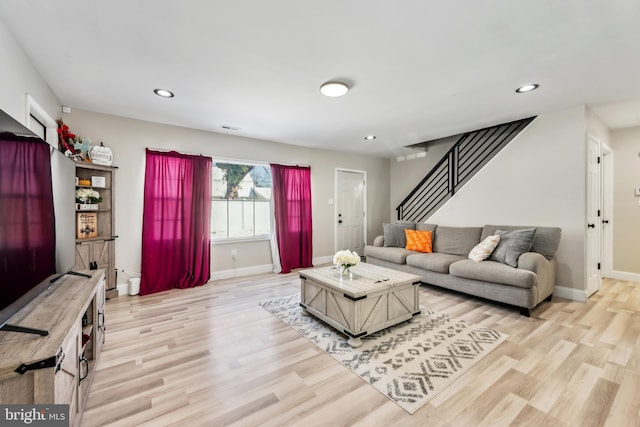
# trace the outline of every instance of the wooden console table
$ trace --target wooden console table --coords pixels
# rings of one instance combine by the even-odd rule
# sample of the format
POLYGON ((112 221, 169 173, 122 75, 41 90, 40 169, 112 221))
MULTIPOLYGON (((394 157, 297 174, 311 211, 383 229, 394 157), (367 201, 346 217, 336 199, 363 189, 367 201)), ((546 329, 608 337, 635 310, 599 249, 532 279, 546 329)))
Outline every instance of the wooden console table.
POLYGON ((48 337, 0 330, 0 404, 69 404, 69 426, 79 425, 86 400, 93 377, 96 362, 104 341, 105 325, 105 270, 82 271, 92 276, 90 278, 66 275, 59 279, 47 290, 34 299, 11 319, 10 324, 49 331, 48 337))

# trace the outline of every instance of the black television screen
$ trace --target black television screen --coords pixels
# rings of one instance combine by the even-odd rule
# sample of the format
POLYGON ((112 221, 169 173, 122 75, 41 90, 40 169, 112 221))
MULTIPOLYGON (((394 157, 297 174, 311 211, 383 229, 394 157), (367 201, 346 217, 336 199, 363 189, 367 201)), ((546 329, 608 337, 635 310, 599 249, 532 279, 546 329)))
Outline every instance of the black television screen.
POLYGON ((5 133, 0 135, 1 143, 8 147, 11 142, 32 145, 33 150, 2 151, 13 155, 15 159, 4 156, 0 161, 6 163, 5 170, 12 169, 7 166, 23 160, 28 168, 37 172, 27 179, 19 173, 27 173, 14 167, 16 177, 0 175, 5 182, 0 184, 0 327, 4 326, 19 310, 41 293, 51 288, 56 278, 72 269, 75 262, 75 167, 74 162, 39 138, 23 137, 5 133), (36 176, 39 186, 26 185, 36 176), (20 192, 20 182, 31 189, 20 192), (35 216, 33 206, 41 210, 35 216), (11 178, 16 182, 10 185, 11 178), (22 221, 22 215, 28 218, 22 221))

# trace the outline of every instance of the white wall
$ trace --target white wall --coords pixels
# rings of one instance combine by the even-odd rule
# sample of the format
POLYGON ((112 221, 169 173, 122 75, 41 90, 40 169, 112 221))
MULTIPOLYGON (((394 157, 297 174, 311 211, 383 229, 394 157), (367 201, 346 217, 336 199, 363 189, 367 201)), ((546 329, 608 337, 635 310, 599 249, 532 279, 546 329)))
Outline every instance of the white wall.
MULTIPOLYGON (((310 164, 312 168, 314 231, 314 258, 333 254, 333 208, 326 201, 333 196, 334 171, 336 167, 366 170, 368 174, 368 233, 369 241, 382 232, 381 223, 395 219, 395 207, 424 174, 428 167, 439 159, 434 148, 425 158, 396 163, 395 159, 380 159, 297 147, 220 134, 199 131, 74 110, 71 115, 64 115, 63 119, 77 134, 91 138, 95 142, 103 141, 113 149, 119 168, 116 183, 117 198, 116 230, 120 237, 117 241, 117 266, 133 272, 139 271, 142 204, 141 195, 144 177, 144 147, 179 150, 210 155, 259 161, 310 164)), ((514 141, 492 161, 493 165, 482 170, 455 198, 432 217, 431 221, 451 225, 481 225, 485 223, 555 225, 563 228, 563 236, 559 253, 558 285, 584 289, 584 227, 585 185, 584 156, 585 108, 577 107, 539 117, 514 141)), ((632 202, 628 217, 616 216, 614 269, 639 272, 639 266, 629 258, 638 253, 637 233, 638 213, 637 199, 628 195, 632 187, 640 184, 637 176, 640 129, 615 131, 612 137, 616 158, 616 215, 624 215, 622 204, 632 202)), ((2 78, 0 82, 0 107, 21 123, 25 123, 25 94, 29 92, 53 118, 60 118, 60 103, 0 19, 0 57, 2 61, 2 78)), ((213 271, 249 270, 271 263, 267 242, 233 244, 239 253, 235 263, 229 258, 230 244, 213 247, 213 271)), ((590 118, 586 121, 591 133, 606 135, 601 123, 590 118)))
POLYGON ((456 226, 481 226, 485 224, 555 226, 561 227, 562 235, 558 256, 557 285, 578 290, 585 289, 584 275, 586 180, 585 155, 585 108, 581 106, 539 116, 481 170, 448 202, 430 218, 428 222, 456 226))
MULTIPOLYGON (((25 124, 26 114, 26 94, 29 93, 52 118, 56 119, 60 117, 61 106, 57 98, 34 67, 22 49, 17 43, 0 18, 0 76, 0 108, 20 123, 25 124)), ((48 42, 43 39, 43 43, 48 42)))
MULTIPOLYGON (((116 174, 116 233, 119 237, 116 241, 116 268, 136 273, 140 271, 145 147, 201 154, 210 156, 254 161, 310 165, 312 173, 313 239, 313 258, 330 257, 334 252, 334 206, 328 203, 329 199, 334 199, 334 174, 337 167, 367 171, 368 180, 367 197, 368 220, 367 225, 369 242, 376 236, 375 232, 387 218, 389 202, 389 159, 312 149, 236 136, 195 130, 73 109, 72 114, 64 114, 63 119, 75 134, 90 138, 93 143, 104 142, 114 153, 114 164, 119 167, 116 174)), ((270 247, 267 241, 244 243, 215 244, 212 248, 212 277, 216 278, 263 271, 271 265, 270 247), (230 255, 231 249, 238 251, 234 262, 230 255)), ((124 282, 129 278, 125 275, 119 274, 118 282, 124 282)))
POLYGON ((592 110, 587 108, 586 110, 587 116, 587 132, 594 136, 604 144, 611 147, 611 130, 607 126, 592 110))
POLYGON ((640 186, 640 127, 634 127, 625 129, 613 130, 612 135, 612 142, 614 154, 614 190, 613 243, 614 249, 613 268, 615 272, 630 273, 636 276, 628 278, 637 280, 640 270, 640 197, 635 196, 634 189, 640 186))

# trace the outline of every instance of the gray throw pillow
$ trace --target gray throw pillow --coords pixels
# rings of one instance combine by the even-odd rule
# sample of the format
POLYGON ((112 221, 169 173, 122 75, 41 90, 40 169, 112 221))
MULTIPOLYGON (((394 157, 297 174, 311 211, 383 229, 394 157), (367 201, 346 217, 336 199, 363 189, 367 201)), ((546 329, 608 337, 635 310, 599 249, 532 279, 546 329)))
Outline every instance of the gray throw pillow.
POLYGON ((536 231, 535 227, 529 229, 525 229, 509 231, 497 230, 496 234, 500 235, 500 241, 497 247, 491 254, 489 259, 509 265, 513 267, 517 267, 518 259, 521 254, 529 251, 533 243, 536 231))
POLYGON ((405 229, 409 229, 414 230, 416 225, 413 223, 403 222, 405 223, 383 223, 384 243, 384 247, 397 247, 406 248, 406 238, 405 229))

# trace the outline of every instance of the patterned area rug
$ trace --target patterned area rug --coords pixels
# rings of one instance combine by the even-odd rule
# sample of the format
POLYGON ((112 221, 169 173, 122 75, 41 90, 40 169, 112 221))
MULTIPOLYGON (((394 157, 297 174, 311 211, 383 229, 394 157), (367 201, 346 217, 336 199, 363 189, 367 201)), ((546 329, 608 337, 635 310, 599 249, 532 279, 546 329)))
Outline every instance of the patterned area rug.
POLYGON ((304 316, 301 311, 299 293, 288 297, 262 301, 259 304, 297 331, 408 412, 412 414, 493 350, 509 336, 491 329, 472 325, 467 322, 422 308, 421 314, 408 321, 363 338, 363 346, 354 349, 348 345, 346 337, 313 316, 304 316))

